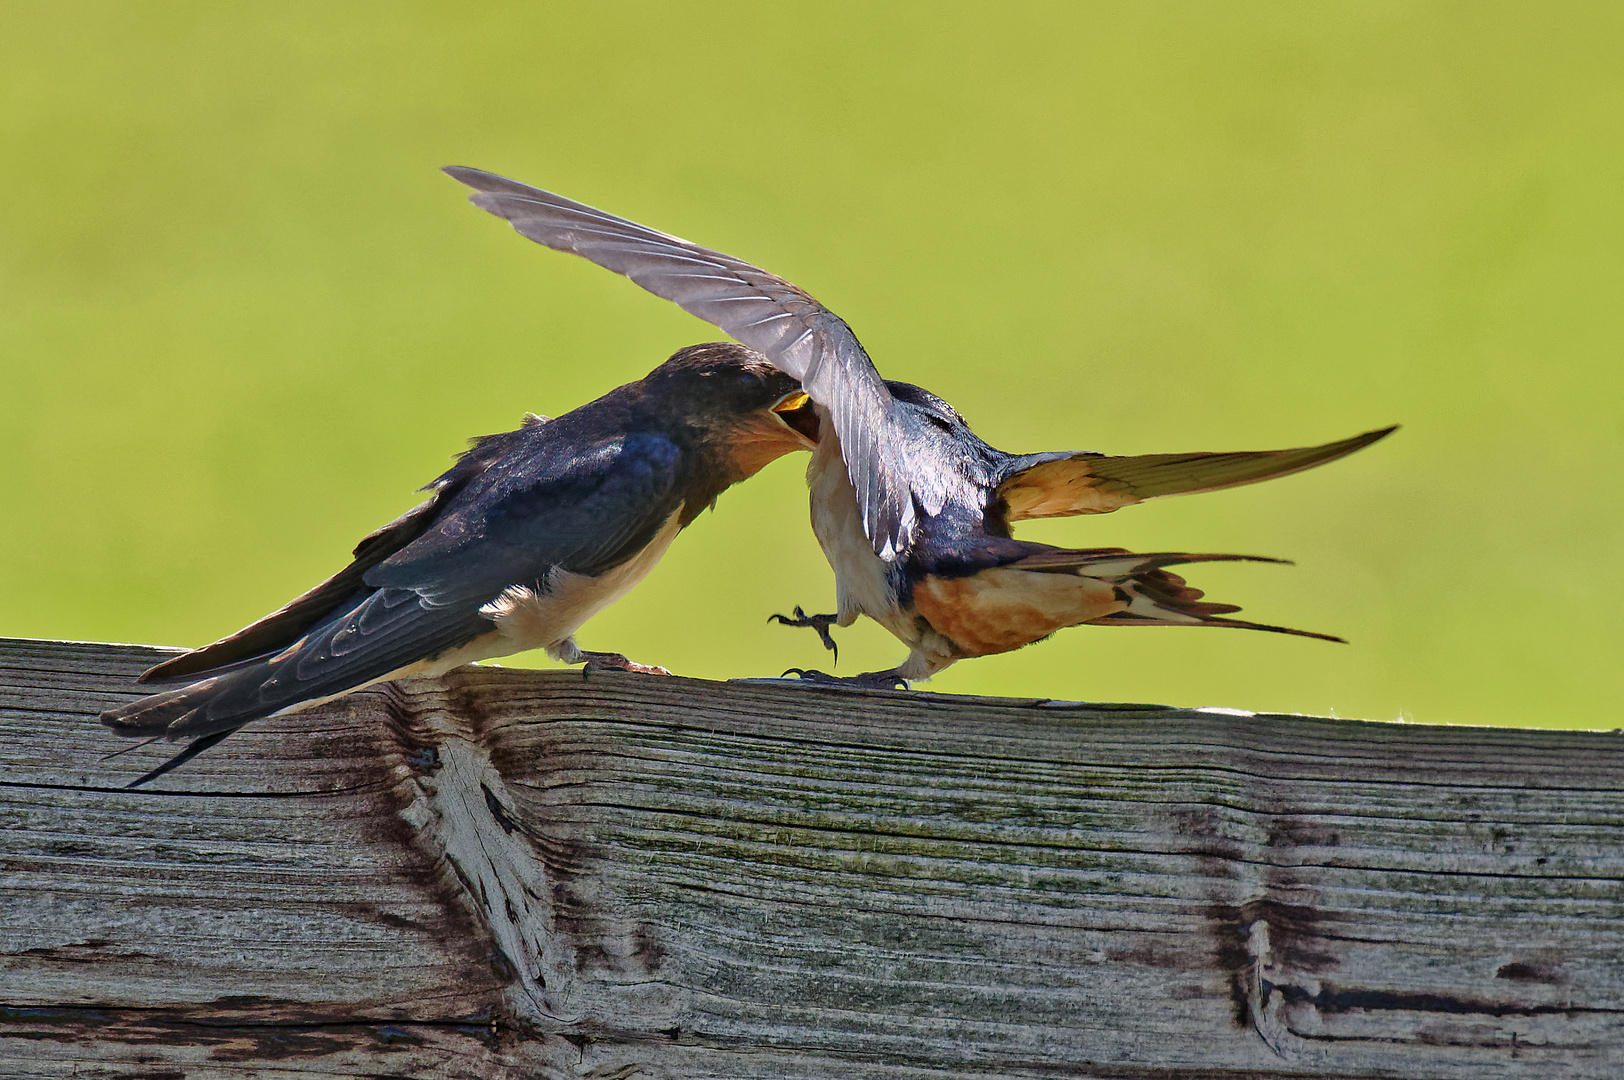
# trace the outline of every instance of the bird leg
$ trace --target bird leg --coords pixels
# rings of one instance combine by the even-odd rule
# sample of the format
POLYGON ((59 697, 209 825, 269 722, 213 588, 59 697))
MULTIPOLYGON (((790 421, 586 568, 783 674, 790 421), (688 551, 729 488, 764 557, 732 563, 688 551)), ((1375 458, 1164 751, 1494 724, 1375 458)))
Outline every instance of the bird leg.
POLYGON ((783 676, 795 675, 805 681, 822 685, 841 686, 859 689, 910 689, 909 682, 897 673, 897 669, 871 672, 845 677, 837 676, 811 669, 791 668, 784 671, 783 676))
POLYGON ((585 661, 583 675, 588 676, 609 671, 615 671, 668 676, 672 674, 668 669, 659 666, 642 664, 631 661, 622 654, 610 652, 591 652, 582 650, 578 659, 585 661))
POLYGON ((838 649, 830 633, 830 627, 838 624, 838 614, 807 615, 798 604, 793 610, 793 617, 777 614, 769 616, 769 622, 777 621, 787 626, 799 628, 812 628, 816 630, 824 646, 835 654, 835 659, 838 663, 838 649))

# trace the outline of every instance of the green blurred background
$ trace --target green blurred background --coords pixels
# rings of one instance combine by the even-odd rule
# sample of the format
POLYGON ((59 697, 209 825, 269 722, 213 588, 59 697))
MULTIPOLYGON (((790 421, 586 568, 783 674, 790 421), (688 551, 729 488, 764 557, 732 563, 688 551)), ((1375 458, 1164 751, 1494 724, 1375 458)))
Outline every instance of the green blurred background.
MULTIPOLYGON (((574 407, 717 332, 605 271, 522 241, 435 169, 454 162, 503 172, 755 261, 805 286, 853 325, 886 376, 922 383, 956 403, 988 441, 1010 450, 1091 449, 1120 453, 1299 446, 1401 421, 1401 433, 1352 459, 1279 482, 1024 529, 1048 543, 1279 554, 1299 565, 1198 567, 1191 579, 1253 618, 1346 635, 1351 646, 1241 632, 1077 628, 1020 653, 961 663, 928 685, 940 691, 1226 706, 1432 722, 1614 727, 1623 679, 1617 552, 1624 529, 1624 387, 1618 364, 1624 319, 1624 7, 1589 3, 1173 3, 941 4, 129 3, 10 0, 0 9, 0 460, 0 635, 200 645, 255 619, 341 566, 356 539, 407 507, 469 437, 574 407)), ((585 627, 580 643, 704 677, 767 675, 828 660, 811 633, 766 626, 769 612, 831 607, 832 579, 807 526, 801 455, 724 496, 635 593, 585 627)), ((895 664, 903 647, 868 623, 842 636, 841 672, 895 664)))

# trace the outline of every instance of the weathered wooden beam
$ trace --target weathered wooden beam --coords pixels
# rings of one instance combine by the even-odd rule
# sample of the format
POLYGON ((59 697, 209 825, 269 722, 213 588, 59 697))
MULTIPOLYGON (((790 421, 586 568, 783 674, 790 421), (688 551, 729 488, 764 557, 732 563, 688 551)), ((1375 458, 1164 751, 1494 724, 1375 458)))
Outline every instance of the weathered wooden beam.
POLYGON ((168 747, 129 753, 94 721, 97 711, 137 694, 132 677, 161 653, 137 647, 0 641, 0 1074, 9 1077, 989 1077, 1616 1077, 1624 1060, 1624 743, 1618 734, 1400 725, 1231 712, 830 690, 802 686, 476 668, 370 691, 299 716, 255 724, 147 789, 123 790, 168 747))

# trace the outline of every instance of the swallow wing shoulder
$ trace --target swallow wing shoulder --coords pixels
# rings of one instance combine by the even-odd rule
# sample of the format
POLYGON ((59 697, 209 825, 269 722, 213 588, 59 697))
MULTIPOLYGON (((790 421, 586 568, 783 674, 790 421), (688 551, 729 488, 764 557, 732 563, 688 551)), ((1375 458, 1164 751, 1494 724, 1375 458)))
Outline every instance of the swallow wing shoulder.
POLYGON ((512 453, 490 461, 448 501, 430 529, 364 575, 368 586, 412 589, 429 605, 485 604, 513 585, 542 581, 554 569, 595 577, 633 558, 652 541, 683 504, 682 483, 690 464, 677 444, 658 434, 633 434, 609 439, 590 446, 537 453, 512 453))

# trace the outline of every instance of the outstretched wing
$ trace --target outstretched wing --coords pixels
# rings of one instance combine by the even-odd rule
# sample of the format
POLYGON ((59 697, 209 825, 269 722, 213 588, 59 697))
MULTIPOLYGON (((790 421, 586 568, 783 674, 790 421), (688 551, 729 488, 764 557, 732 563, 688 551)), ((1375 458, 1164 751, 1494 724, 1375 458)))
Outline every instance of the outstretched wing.
POLYGON ((1007 505, 1007 520, 1104 513, 1153 498, 1217 490, 1288 475, 1343 457, 1375 442, 1396 430, 1396 425, 1319 446, 1261 452, 1207 452, 1118 456, 1088 453, 1031 455, 1011 460, 1008 476, 999 484, 997 492, 1007 505))
MULTIPOLYGON (((900 442, 890 436, 891 395, 849 326, 800 288, 754 265, 531 186, 476 169, 452 166, 443 171, 477 191, 470 199, 475 205, 509 221, 520 234, 553 249, 577 255, 625 276, 656 295, 672 301, 754 349, 801 382, 809 397, 828 410, 855 490, 867 534, 881 558, 892 559, 906 547, 916 522, 913 496, 900 442)), ((927 514, 941 509, 926 504, 927 514)))

